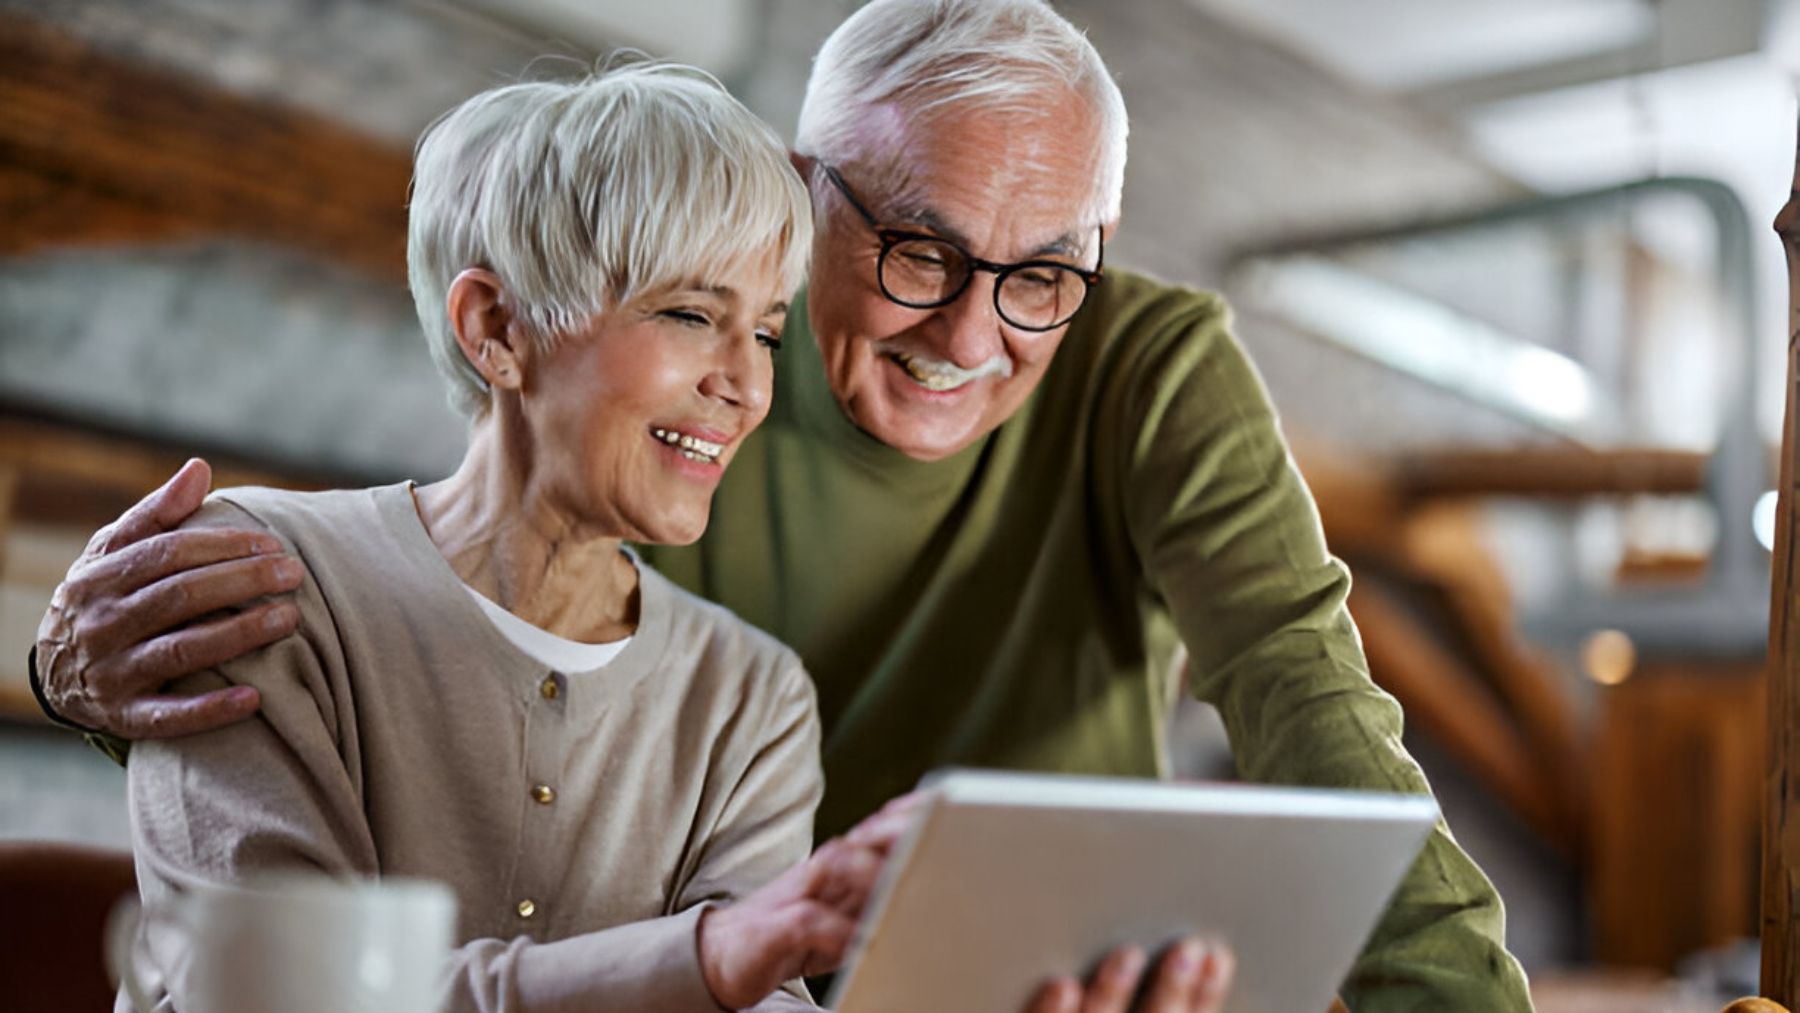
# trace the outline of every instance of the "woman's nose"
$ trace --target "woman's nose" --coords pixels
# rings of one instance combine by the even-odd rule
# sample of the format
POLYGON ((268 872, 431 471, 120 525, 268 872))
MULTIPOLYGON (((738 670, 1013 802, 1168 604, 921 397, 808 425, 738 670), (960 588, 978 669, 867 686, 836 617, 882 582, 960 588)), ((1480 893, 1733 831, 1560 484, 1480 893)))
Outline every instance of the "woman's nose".
POLYGON ((748 340, 724 342, 717 360, 701 379, 699 391, 708 398, 719 400, 759 417, 769 403, 772 374, 768 360, 768 353, 752 335, 748 340))

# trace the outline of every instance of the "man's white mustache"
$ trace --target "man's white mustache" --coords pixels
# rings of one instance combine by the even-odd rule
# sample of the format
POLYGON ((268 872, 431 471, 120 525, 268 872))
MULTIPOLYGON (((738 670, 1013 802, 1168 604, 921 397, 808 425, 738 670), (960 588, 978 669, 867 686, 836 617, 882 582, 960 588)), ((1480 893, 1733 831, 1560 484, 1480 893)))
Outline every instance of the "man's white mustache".
POLYGON ((877 342, 873 347, 878 354, 898 359, 911 376, 933 388, 943 390, 952 389, 988 376, 1011 377, 1013 370, 1011 358, 1001 353, 972 368, 965 369, 951 362, 889 342, 877 342))

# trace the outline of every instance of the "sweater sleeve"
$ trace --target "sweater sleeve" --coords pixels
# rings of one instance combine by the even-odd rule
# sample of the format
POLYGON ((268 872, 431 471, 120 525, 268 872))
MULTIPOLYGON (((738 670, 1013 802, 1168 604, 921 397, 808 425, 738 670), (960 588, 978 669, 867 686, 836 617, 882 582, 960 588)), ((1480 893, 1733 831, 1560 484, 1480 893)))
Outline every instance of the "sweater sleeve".
MULTIPOLYGON (((310 575, 295 597, 302 616, 299 633, 224 667, 185 678, 175 691, 196 692, 232 684, 254 685, 263 697, 258 717, 203 735, 137 743, 128 761, 129 799, 140 892, 149 909, 185 889, 207 883, 242 882, 274 870, 314 872, 340 878, 373 877, 381 873, 378 850, 363 808, 355 739, 355 711, 328 607, 310 575)), ((698 906, 677 914, 554 941, 474 939, 452 952, 446 1009, 474 1013, 649 1011, 677 1013, 719 1013, 701 975, 695 943, 698 906)), ((147 943, 158 967, 178 967, 179 939, 147 919, 147 943)), ((214 502, 192 523, 244 526, 258 522, 233 507, 214 502)), ((166 980, 158 1011, 183 1009, 181 980, 166 980)))
MULTIPOLYGON (((820 760, 820 727, 813 684, 796 657, 784 649, 776 686, 764 702, 742 714, 737 725, 752 734, 748 761, 730 786, 722 814, 700 850, 693 871, 681 881, 676 902, 681 907, 734 899, 772 880, 807 857, 813 845, 813 817, 824 789, 820 760)), ((753 1008, 760 1010, 814 1008, 803 982, 794 980, 753 1008)))
MULTIPOLYGON (((1152 593, 1169 608, 1189 653, 1193 690, 1222 713, 1239 771, 1249 781, 1429 794, 1423 773, 1401 745, 1402 714, 1396 701, 1373 684, 1346 602, 1350 574, 1327 550, 1314 503, 1288 452, 1262 384, 1231 333, 1222 302, 1188 296, 1182 309, 1156 318, 1157 337, 1126 370, 1128 415, 1118 493, 1128 537, 1152 593)), ((1345 1000, 1359 1013, 1461 1009, 1530 1010, 1523 973, 1504 945, 1504 917, 1499 895, 1439 821, 1342 987, 1345 1000)))

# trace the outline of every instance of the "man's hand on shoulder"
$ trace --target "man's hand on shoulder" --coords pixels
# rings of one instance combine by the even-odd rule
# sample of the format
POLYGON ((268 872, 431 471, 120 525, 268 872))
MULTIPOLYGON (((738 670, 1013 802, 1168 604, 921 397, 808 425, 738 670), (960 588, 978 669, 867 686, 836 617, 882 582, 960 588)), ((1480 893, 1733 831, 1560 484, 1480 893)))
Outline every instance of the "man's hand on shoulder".
POLYGON ((298 626, 298 609, 288 600, 266 602, 240 612, 197 621, 223 609, 298 588, 305 574, 300 562, 287 556, 278 540, 266 532, 225 529, 175 530, 201 506, 212 480, 209 466, 196 458, 114 522, 97 532, 56 589, 38 631, 35 660, 45 702, 65 721, 128 739, 179 736, 213 729, 247 718, 260 706, 255 689, 239 686, 190 697, 164 695, 160 688, 174 678, 214 666, 285 637, 298 626))

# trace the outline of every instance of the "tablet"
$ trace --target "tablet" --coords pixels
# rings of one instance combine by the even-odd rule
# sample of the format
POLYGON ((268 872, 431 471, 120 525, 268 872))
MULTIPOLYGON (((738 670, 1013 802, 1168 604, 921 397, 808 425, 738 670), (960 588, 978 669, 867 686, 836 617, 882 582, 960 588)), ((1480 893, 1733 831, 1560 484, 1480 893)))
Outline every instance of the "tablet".
POLYGON ((1189 931, 1226 939, 1238 959, 1235 983, 1226 1009, 1232 1013, 1323 1013, 1438 815, 1431 797, 1237 785, 1195 785, 1124 779, 952 770, 927 779, 931 794, 885 868, 828 1005, 839 1013, 1007 1013, 1024 1010, 1041 985, 1059 973, 1085 977, 1113 947, 1132 942, 1154 955, 1189 931))

